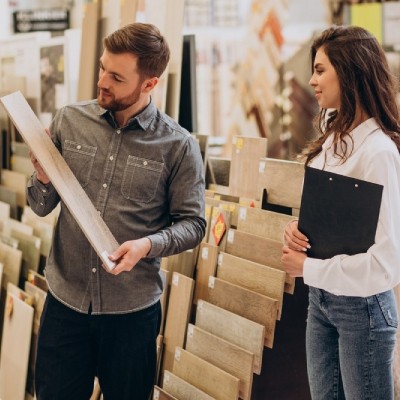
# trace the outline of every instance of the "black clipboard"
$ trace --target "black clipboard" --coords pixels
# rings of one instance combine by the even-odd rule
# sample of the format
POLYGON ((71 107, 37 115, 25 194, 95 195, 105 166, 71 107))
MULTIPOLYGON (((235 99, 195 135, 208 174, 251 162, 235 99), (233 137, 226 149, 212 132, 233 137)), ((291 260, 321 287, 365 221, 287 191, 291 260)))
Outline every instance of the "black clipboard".
POLYGON ((327 259, 339 254, 345 254, 352 255, 365 252, 374 244, 382 197, 383 186, 381 185, 325 171, 310 167, 306 167, 300 208, 298 229, 308 237, 311 248, 307 250, 307 255, 314 258, 327 259))

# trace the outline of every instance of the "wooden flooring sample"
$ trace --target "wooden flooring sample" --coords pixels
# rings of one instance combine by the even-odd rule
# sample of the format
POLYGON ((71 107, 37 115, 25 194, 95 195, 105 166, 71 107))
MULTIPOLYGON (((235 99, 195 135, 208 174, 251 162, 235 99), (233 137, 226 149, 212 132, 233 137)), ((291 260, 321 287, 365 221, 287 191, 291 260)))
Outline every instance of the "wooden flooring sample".
POLYGON ((10 208, 11 210, 10 204, 6 203, 7 202, 0 201, 0 218, 1 222, 2 220, 11 218, 11 213, 10 208))
POLYGON ((254 358, 253 373, 260 374, 262 365, 262 361, 264 346, 265 330, 264 326, 225 309, 204 301, 198 300, 195 325, 238 346, 254 354, 254 358))
POLYGON ((276 269, 225 253, 221 252, 218 257, 217 277, 234 284, 274 299, 278 300, 278 312, 277 319, 280 320, 282 309, 286 272, 276 269))
POLYGON ((23 138, 37 158, 62 199, 81 228, 83 232, 105 265, 111 270, 115 265, 107 257, 119 246, 112 234, 74 175, 61 155, 45 131, 41 124, 23 96, 19 91, 0 98, 0 100, 23 138))
POLYGON ((274 338, 277 314, 277 300, 267 297, 230 283, 218 278, 210 277, 209 282, 209 302, 260 324, 265 327, 265 340, 264 345, 272 349, 274 338))
POLYGON ((199 299, 207 300, 208 294, 208 281, 210 276, 215 276, 216 272, 217 265, 218 251, 218 247, 214 245, 202 242, 200 246, 199 255, 198 261, 196 267, 196 274, 194 294, 194 298, 193 303, 196 305, 199 299))
POLYGON ((195 355, 179 347, 176 348, 174 362, 172 371, 174 374, 218 400, 237 400, 239 393, 239 379, 195 355))
POLYGON ((189 323, 187 334, 186 345, 186 350, 209 362, 234 376, 240 379, 239 388, 239 398, 246 400, 250 399, 253 379, 253 372, 254 354, 248 351, 202 329, 189 323))
POLYGON ((172 368, 176 346, 184 347, 187 325, 189 321, 192 303, 194 283, 193 279, 187 277, 178 273, 173 273, 172 278, 169 298, 164 331, 164 345, 162 367, 162 371, 167 370, 172 370, 172 368))
POLYGON ((47 292, 48 290, 48 286, 45 277, 39 273, 33 270, 29 270, 28 273, 28 277, 27 281, 43 290, 43 291, 47 292))
POLYGON ((29 235, 16 231, 11 232, 12 237, 18 240, 18 249, 22 251, 22 260, 23 258, 21 274, 26 281, 28 274, 28 270, 31 269, 37 271, 39 267, 40 257, 41 239, 33 235, 29 235))
POLYGON ((257 192, 261 193, 263 189, 266 189, 268 194, 268 203, 275 204, 298 209, 300 208, 301 195, 304 176, 304 165, 298 162, 269 158, 264 158, 259 160, 257 192))
POLYGON ((0 367, 0 398, 10 400, 25 400, 25 391, 31 342, 32 325, 34 312, 33 307, 21 300, 13 294, 7 293, 3 329, 1 348, 0 367))
POLYGON ((18 217, 17 192, 16 191, 5 186, 0 184, 0 201, 7 203, 10 207, 10 217, 15 219, 19 218, 18 217))
POLYGON ((5 169, 1 170, 1 184, 10 189, 14 190, 17 194, 17 206, 23 208, 27 204, 26 195, 26 189, 27 179, 26 175, 18 172, 5 169))
MULTIPOLYGON (((282 247, 282 243, 277 241, 237 230, 229 229, 226 244, 224 251, 229 254, 246 259, 264 265, 281 270, 283 270, 281 263, 282 247)), ((292 294, 294 290, 294 279, 287 274, 286 273, 285 282, 285 291, 292 294)))
POLYGON ((153 390, 153 395, 152 399, 155 400, 181 400, 179 399, 178 399, 168 393, 161 388, 157 386, 155 386, 153 390))
POLYGON ((164 373, 163 388, 165 391, 180 400, 184 399, 197 400, 215 400, 215 399, 199 389, 169 371, 165 371, 164 373))
POLYGON ((240 197, 245 197, 259 199, 261 194, 258 190, 257 184, 259 164, 259 160, 266 157, 267 153, 267 139, 263 138, 239 136, 235 136, 233 139, 232 153, 231 158, 229 180, 229 194, 240 197))
POLYGON ((22 263, 22 252, 19 250, 6 245, 0 242, 0 261, 3 265, 3 288, 7 288, 8 281, 18 286, 19 282, 20 275, 22 263))
POLYGON ((275 240, 283 243, 283 235, 286 225, 293 220, 293 216, 288 215, 256 208, 246 207, 240 207, 238 214, 239 214, 237 230, 275 240))

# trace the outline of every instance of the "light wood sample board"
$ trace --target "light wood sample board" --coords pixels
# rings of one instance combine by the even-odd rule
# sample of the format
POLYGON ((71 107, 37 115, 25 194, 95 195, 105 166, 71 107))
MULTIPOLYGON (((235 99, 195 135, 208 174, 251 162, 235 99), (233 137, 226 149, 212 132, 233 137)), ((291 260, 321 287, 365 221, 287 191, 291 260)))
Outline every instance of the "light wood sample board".
POLYGON ((15 92, 0 99, 1 101, 21 135, 29 146, 36 157, 40 162, 44 170, 59 194, 81 228, 83 232, 103 262, 110 270, 114 265, 107 257, 119 246, 112 234, 74 175, 61 155, 49 137, 26 100, 20 92, 15 92))

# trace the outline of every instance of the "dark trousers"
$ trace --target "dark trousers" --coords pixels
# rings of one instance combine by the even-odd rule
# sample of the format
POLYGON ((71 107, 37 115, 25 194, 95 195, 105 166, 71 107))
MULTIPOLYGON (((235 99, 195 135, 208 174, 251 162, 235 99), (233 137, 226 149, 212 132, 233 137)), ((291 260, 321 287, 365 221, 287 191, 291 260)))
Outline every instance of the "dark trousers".
POLYGON ((105 400, 148 400, 154 383, 156 367, 156 339, 159 332, 161 317, 161 308, 159 302, 148 308, 134 313, 113 315, 100 315, 82 314, 65 306, 48 293, 43 311, 39 333, 35 373, 35 386, 38 400, 89 400, 93 390, 94 377, 98 376, 102 392, 105 400))

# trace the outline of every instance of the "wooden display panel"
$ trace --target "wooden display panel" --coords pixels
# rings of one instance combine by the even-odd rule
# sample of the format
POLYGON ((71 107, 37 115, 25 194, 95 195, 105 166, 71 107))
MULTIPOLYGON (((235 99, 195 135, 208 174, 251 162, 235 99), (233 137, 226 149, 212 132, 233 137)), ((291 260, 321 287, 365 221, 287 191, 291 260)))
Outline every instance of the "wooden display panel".
POLYGON ((240 197, 245 197, 259 199, 260 195, 257 186, 259 163, 260 158, 265 158, 267 154, 267 138, 260 138, 240 136, 234 136, 233 141, 229 179, 229 194, 240 197))
POLYGON ((7 202, 0 201, 0 221, 2 221, 11 217, 10 212, 10 204, 6 203, 7 202))
POLYGON ((0 185, 0 201, 7 203, 10 207, 10 217, 16 219, 18 218, 17 194, 18 193, 14 190, 9 188, 3 185, 0 185))
POLYGON ((15 191, 17 194, 17 206, 23 208, 27 204, 26 193, 27 178, 26 175, 18 172, 5 169, 1 170, 1 184, 10 189, 15 191))
POLYGON ((173 368, 172 372, 182 379, 195 386, 209 395, 219 400, 235 400, 238 398, 239 390, 239 379, 208 362, 185 350, 184 349, 177 347, 175 353, 173 368))
POLYGON ((179 400, 165 391, 161 388, 157 386, 155 386, 153 391, 153 395, 152 399, 155 400, 179 400))
POLYGON ((240 207, 237 228, 237 230, 275 240, 283 243, 283 235, 286 225, 293 220, 293 217, 285 214, 259 209, 247 207, 240 207))
POLYGON ((264 347, 265 327, 262 325, 210 303, 200 300, 197 305, 196 316, 196 326, 197 326, 238 346, 254 354, 254 359, 253 372, 260 375, 262 364, 262 360, 264 347))
POLYGON ((212 205, 208 204, 207 203, 207 199, 206 197, 205 210, 206 227, 206 231, 204 236, 202 240, 202 242, 208 243, 209 237, 210 227, 211 223, 212 209, 213 208, 212 205))
POLYGON ((0 398, 10 400, 24 400, 28 366, 29 355, 31 342, 32 325, 34 312, 33 307, 29 305, 11 293, 7 293, 2 336, 0 364, 0 398))
POLYGON ((120 27, 122 27, 128 24, 133 23, 136 21, 136 13, 138 8, 138 4, 139 0, 122 0, 124 1, 120 1, 120 27))
POLYGON ((194 280, 178 273, 173 273, 169 298, 164 333, 164 346, 162 366, 162 371, 167 370, 172 370, 175 350, 176 346, 184 347, 187 325, 189 321, 191 309, 194 284, 194 280))
POLYGON ((254 354, 196 326, 189 324, 188 329, 186 343, 186 350, 209 362, 236 377, 240 379, 239 388, 239 397, 245 400, 250 399, 253 379, 253 372, 254 354))
POLYGON ((181 252, 181 253, 166 257, 165 259, 164 268, 171 272, 177 272, 188 277, 193 278, 198 250, 199 249, 195 248, 181 252))
MULTIPOLYGON (((281 270, 283 270, 281 263, 282 249, 282 243, 274 240, 236 230, 230 229, 227 236, 226 245, 224 251, 229 254, 239 257, 264 265, 281 270)), ((286 273, 285 280, 285 292, 292 294, 294 290, 295 280, 286 273)))
POLYGON ((257 191, 260 197, 263 189, 266 189, 268 194, 268 203, 299 209, 300 205, 302 188, 304 176, 304 166, 302 163, 277 159, 267 158, 263 158, 259 160, 258 168, 257 191))
POLYGON ((234 284, 245 288, 263 295, 277 300, 278 312, 277 319, 280 320, 282 312, 283 298, 286 272, 276 269, 225 253, 221 252, 218 257, 217 277, 234 284))
POLYGON ((115 265, 107 258, 118 246, 117 242, 83 189, 63 158, 49 137, 23 96, 20 92, 16 92, 10 95, 5 96, 0 99, 18 130, 37 158, 60 196, 72 214, 87 238, 105 265, 111 270, 115 265))
POLYGON ((164 373, 163 388, 166 392, 178 399, 203 400, 215 400, 215 399, 194 386, 169 371, 165 371, 164 373))
POLYGON ((11 155, 11 170, 20 173, 24 175, 28 178, 33 174, 34 170, 34 168, 31 162, 30 158, 15 155, 11 155))
POLYGON ((3 221, 3 234, 10 236, 11 236, 12 232, 18 232, 22 233, 26 235, 33 235, 34 231, 32 227, 18 220, 10 218, 3 221))
POLYGON ((22 253, 20 250, 12 248, 0 242, 0 263, 2 263, 4 268, 3 271, 4 276, 2 282, 3 283, 2 287, 6 289, 9 282, 17 286, 18 286, 19 281, 22 262, 22 253))
POLYGON ((28 277, 27 281, 43 290, 43 291, 47 292, 48 290, 48 286, 45 277, 37 272, 32 270, 29 270, 28 273, 28 277))
POLYGON ((264 345, 269 348, 273 347, 274 336, 277 316, 277 300, 259 294, 230 283, 218 278, 209 277, 209 302, 215 305, 258 323, 265 327, 265 338, 264 345))
POLYGON ((217 263, 218 253, 218 247, 210 244, 205 243, 201 243, 200 247, 199 256, 197 264, 195 284, 194 294, 194 298, 193 303, 196 305, 199 299, 207 300, 208 294, 208 281, 210 276, 215 276, 216 274, 217 263))
POLYGON ((26 280, 27 278, 29 269, 37 271, 39 267, 40 257, 41 239, 35 236, 26 234, 12 230, 11 234, 14 239, 18 240, 18 249, 22 251, 22 256, 23 262, 21 274, 26 280))

